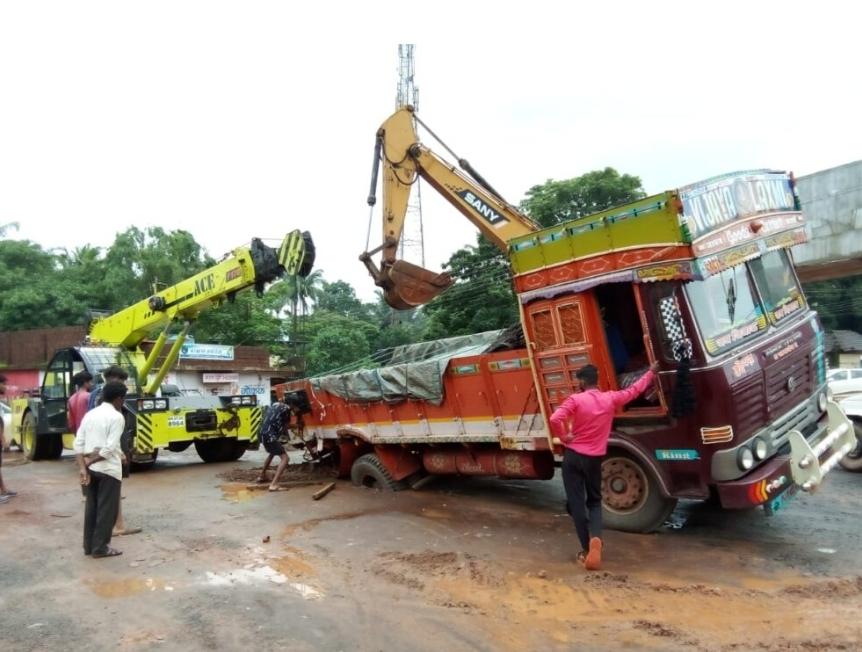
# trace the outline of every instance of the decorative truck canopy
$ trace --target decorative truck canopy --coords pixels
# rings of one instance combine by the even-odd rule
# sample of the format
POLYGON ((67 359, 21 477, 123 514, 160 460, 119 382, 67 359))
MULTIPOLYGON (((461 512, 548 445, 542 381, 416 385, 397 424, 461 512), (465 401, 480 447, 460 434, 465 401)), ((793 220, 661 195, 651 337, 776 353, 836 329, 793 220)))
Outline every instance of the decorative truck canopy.
POLYGON ((562 292, 579 292, 604 282, 636 282, 701 279, 761 255, 772 249, 790 247, 807 239, 792 176, 784 172, 759 170, 727 174, 536 232, 510 241, 509 250, 516 290, 523 304, 537 298, 549 298, 562 292))

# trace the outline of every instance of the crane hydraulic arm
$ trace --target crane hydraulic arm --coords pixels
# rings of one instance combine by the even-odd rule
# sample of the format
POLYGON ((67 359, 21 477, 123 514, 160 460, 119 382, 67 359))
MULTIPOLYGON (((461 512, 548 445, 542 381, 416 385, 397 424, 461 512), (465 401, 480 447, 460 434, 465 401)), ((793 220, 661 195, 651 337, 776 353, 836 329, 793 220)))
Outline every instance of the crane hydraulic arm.
POLYGON ((421 143, 416 130, 417 121, 433 134, 419 119, 411 106, 405 106, 388 118, 377 132, 371 186, 368 202, 372 207, 376 202, 377 179, 381 163, 383 168, 383 243, 375 249, 363 253, 360 257, 377 284, 383 289, 386 302, 395 309, 408 309, 428 302, 454 282, 446 273, 436 273, 397 258, 397 249, 403 229, 411 188, 419 176, 425 180, 479 229, 489 240, 505 251, 510 239, 536 231, 539 227, 530 219, 504 200, 466 161, 455 156, 462 172, 421 143), (372 261, 371 256, 382 250, 380 269, 372 261))
POLYGON ((204 310, 230 300, 241 290, 254 286, 259 295, 263 292, 264 286, 285 274, 307 276, 313 266, 315 251, 310 233, 296 230, 286 235, 278 249, 271 248, 255 237, 248 246, 238 247, 227 257, 213 266, 114 314, 98 319, 91 325, 88 338, 91 345, 117 347, 135 351, 144 340, 161 331, 152 349, 146 354, 137 373, 142 385, 167 342, 169 329, 175 321, 182 320, 185 324, 154 377, 145 387, 144 393, 153 394, 160 385, 165 375, 175 363, 192 321, 204 310))

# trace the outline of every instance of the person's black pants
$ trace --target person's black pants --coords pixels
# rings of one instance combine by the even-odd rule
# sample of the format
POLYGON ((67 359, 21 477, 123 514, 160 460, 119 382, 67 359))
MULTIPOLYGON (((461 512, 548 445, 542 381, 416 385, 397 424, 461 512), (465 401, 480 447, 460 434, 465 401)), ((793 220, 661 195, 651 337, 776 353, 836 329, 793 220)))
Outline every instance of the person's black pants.
POLYGON ((588 550, 590 537, 601 537, 602 529, 602 499, 601 490, 602 472, 601 468, 603 457, 583 455, 567 448, 563 456, 562 472, 567 501, 567 510, 572 518, 583 550, 588 550))
POLYGON ((121 494, 121 481, 102 473, 90 471, 90 482, 87 487, 84 526, 84 534, 83 545, 85 554, 101 554, 107 552, 111 539, 112 531, 117 517, 121 494))

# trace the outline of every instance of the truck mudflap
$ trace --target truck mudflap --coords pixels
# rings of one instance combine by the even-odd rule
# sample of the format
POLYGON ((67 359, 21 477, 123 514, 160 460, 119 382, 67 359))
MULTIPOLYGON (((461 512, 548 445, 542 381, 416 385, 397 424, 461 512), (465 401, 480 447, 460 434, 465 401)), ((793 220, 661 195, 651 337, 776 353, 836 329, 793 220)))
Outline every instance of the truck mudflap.
POLYGON ((790 455, 779 455, 758 467, 742 478, 716 484, 722 507, 729 509, 744 509, 763 506, 767 514, 774 513, 799 491, 814 492, 826 476, 857 443, 852 424, 837 404, 830 400, 827 404, 827 423, 819 440, 809 442, 798 430, 789 432, 790 455))
POLYGON ((799 431, 793 430, 788 434, 791 447, 791 471, 793 480, 803 491, 812 492, 818 488, 826 474, 836 466, 846 454, 855 448, 857 442, 853 425, 836 402, 828 399, 827 404, 828 425, 826 434, 812 446, 799 431))

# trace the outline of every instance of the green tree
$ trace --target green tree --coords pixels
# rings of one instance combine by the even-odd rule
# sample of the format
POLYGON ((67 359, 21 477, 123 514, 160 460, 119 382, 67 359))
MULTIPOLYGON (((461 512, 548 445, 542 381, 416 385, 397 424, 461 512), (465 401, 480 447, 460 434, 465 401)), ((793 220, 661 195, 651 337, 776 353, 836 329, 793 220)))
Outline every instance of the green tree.
MULTIPOLYGON (((456 284, 423 308, 428 318, 423 334, 423 340, 478 332, 510 326, 518 320, 517 304, 512 287, 510 266, 504 253, 480 236, 477 245, 463 248, 455 252, 444 266, 456 280, 456 284)), ((544 227, 575 219, 644 197, 640 178, 626 174, 621 174, 612 168, 606 168, 566 180, 550 180, 530 188, 520 206, 521 210, 544 227)))
POLYGON ((520 206, 530 217, 544 227, 584 217, 611 207, 637 200, 645 197, 640 177, 620 173, 613 168, 607 167, 567 180, 549 180, 544 183, 530 188, 520 206))
POLYGON ((371 320, 371 308, 368 304, 364 304, 356 295, 354 288, 346 282, 340 280, 330 283, 323 280, 315 303, 315 309, 322 310, 357 319, 371 320))
POLYGON ((8 232, 9 232, 13 229, 17 231, 19 227, 19 223, 15 222, 10 222, 5 224, 0 224, 0 238, 5 238, 8 232))
POLYGON ((367 322, 324 311, 316 311, 305 326, 305 335, 309 342, 307 356, 307 375, 320 375, 356 363, 367 358, 372 353, 370 343, 377 334, 377 327, 367 322))
POLYGON ((115 310, 149 296, 155 287, 161 288, 172 285, 212 265, 215 261, 210 258, 189 232, 182 230, 166 231, 159 227, 149 227, 145 231, 133 226, 118 234, 106 253, 105 260, 109 275, 106 293, 110 308, 115 310))
POLYGON ((286 336, 282 320, 267 307, 266 303, 262 298, 258 298, 251 289, 236 294, 233 302, 226 302, 220 306, 212 308, 201 313, 194 326, 192 332, 196 340, 203 342, 237 345, 264 346, 273 354, 284 354, 286 336))
POLYGON ((817 311, 822 324, 826 330, 849 330, 860 331, 862 322, 862 276, 850 277, 806 284, 803 289, 810 304, 817 311))
POLYGON ((0 276, 3 280, 0 290, 0 330, 14 330, 84 323, 86 319, 87 307, 81 296, 81 290, 73 281, 62 274, 57 256, 53 253, 43 250, 41 246, 30 241, 0 240, 0 276))

